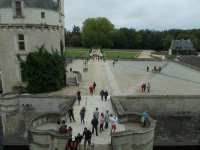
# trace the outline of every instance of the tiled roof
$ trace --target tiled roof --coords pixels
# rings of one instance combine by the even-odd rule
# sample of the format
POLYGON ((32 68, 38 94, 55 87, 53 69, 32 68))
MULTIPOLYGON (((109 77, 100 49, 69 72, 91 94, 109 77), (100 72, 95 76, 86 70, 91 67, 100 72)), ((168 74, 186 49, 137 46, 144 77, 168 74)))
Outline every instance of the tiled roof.
MULTIPOLYGON (((57 10, 58 6, 57 7, 57 3, 56 3, 52 0, 24 0, 25 6, 25 7, 34 8, 42 8, 46 9, 57 10)), ((12 0, 0 0, 0 8, 2 8, 11 7, 12 5, 12 0)))
POLYGON ((175 50, 195 50, 193 45, 190 39, 186 40, 182 40, 184 39, 180 40, 173 40, 171 45, 170 49, 175 50))

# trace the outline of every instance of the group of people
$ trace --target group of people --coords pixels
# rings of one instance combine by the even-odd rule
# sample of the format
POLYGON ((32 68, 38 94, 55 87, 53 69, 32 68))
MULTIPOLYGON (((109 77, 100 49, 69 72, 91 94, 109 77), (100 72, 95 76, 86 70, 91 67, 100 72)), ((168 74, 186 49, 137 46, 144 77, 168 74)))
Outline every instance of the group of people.
POLYGON ((108 91, 107 90, 103 90, 103 88, 100 92, 101 100, 105 99, 103 100, 107 101, 108 93, 108 91))
POLYGON ((72 131, 72 127, 69 126, 69 128, 66 124, 66 121, 64 120, 60 121, 57 121, 57 129, 60 133, 64 133, 71 132, 72 131))
MULTIPOLYGON (((161 71, 161 67, 158 67, 154 66, 154 69, 153 67, 152 72, 156 72, 160 73, 161 71)), ((149 72, 149 66, 146 67, 147 72, 149 72)))
POLYGON ((144 92, 147 90, 147 92, 151 92, 150 91, 151 86, 150 83, 143 83, 141 86, 141 91, 144 92))

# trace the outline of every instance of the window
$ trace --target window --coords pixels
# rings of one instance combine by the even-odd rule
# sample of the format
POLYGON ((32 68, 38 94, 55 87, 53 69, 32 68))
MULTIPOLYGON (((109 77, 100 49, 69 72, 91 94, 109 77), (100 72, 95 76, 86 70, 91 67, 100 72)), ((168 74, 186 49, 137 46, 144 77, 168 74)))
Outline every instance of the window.
POLYGON ((45 12, 41 12, 41 18, 45 18, 45 12))
POLYGON ((15 1, 15 5, 16 15, 17 18, 22 18, 22 11, 21 2, 19 1, 15 1))
POLYGON ((25 49, 24 35, 22 34, 18 34, 18 44, 20 52, 21 50, 24 51, 25 49))

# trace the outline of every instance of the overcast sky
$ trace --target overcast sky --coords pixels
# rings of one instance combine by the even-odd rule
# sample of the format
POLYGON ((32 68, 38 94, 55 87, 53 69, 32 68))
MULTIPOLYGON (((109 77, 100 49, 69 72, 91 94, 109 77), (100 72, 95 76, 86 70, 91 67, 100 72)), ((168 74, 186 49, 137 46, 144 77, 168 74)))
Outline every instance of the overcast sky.
POLYGON ((144 29, 159 30, 159 31, 171 29, 185 29, 200 28, 200 0, 65 0, 65 26, 67 30, 71 30, 74 25, 81 27, 85 19, 90 18, 101 17, 105 17, 117 28, 127 27, 128 28, 133 28, 137 30, 144 29))

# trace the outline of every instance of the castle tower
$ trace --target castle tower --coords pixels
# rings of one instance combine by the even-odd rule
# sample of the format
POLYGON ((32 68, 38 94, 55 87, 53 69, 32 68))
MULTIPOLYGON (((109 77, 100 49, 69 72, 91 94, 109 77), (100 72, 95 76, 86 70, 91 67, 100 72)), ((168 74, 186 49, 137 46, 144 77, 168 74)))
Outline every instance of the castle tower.
POLYGON ((10 92, 13 86, 19 82, 23 81, 21 74, 20 65, 17 58, 17 54, 25 58, 28 53, 36 50, 36 47, 39 47, 44 44, 47 50, 51 51, 52 48, 59 50, 61 49, 61 40, 64 48, 64 0, 4 0, 0 0, 0 12, 1 16, 0 23, 0 64, 1 74, 3 93, 10 92))

